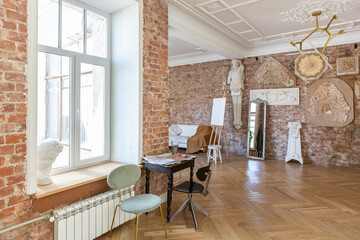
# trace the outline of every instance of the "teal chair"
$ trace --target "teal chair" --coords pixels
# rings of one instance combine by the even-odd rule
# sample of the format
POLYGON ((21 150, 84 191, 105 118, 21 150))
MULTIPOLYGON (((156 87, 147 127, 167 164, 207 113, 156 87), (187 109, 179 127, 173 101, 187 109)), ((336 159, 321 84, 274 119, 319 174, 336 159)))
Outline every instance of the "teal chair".
POLYGON ((110 233, 110 238, 112 230, 117 209, 119 207, 122 211, 136 214, 136 240, 137 240, 138 236, 138 231, 139 215, 143 213, 149 212, 158 208, 160 209, 165 235, 166 239, 167 236, 164 219, 161 206, 161 200, 158 196, 151 194, 143 194, 132 197, 124 201, 121 201, 121 195, 120 190, 124 188, 129 188, 130 193, 130 186, 135 184, 141 176, 141 171, 139 165, 134 165, 126 164, 118 167, 112 170, 108 176, 107 181, 109 187, 115 190, 119 190, 119 196, 120 204, 115 207, 113 219, 111 226, 110 233))

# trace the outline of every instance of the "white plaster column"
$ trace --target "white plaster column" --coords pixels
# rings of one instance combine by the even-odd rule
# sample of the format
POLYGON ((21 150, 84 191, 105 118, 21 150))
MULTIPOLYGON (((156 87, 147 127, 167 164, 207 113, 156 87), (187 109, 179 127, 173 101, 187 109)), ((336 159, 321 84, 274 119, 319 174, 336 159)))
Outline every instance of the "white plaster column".
POLYGON ((301 143, 300 130, 302 126, 300 122, 290 122, 288 123, 289 133, 288 141, 287 154, 285 159, 285 163, 291 160, 296 160, 303 164, 303 160, 301 150, 301 143))

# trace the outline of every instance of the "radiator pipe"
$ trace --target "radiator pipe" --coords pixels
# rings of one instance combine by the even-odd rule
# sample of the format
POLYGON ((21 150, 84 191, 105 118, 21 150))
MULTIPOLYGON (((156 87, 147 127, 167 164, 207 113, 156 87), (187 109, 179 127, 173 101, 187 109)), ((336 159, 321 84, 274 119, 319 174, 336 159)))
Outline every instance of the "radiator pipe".
POLYGON ((50 219, 51 222, 51 218, 52 218, 50 214, 47 214, 31 220, 29 220, 25 222, 9 227, 2 230, 0 230, 0 235, 7 232, 15 229, 32 223, 38 221, 45 219, 50 219))

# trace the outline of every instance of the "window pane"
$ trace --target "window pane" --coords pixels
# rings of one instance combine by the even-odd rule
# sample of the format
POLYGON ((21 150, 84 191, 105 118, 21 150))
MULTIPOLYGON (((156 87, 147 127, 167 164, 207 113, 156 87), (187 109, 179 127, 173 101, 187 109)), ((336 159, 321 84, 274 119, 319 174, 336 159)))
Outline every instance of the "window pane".
POLYGON ((81 78, 80 101, 80 147, 81 145, 80 154, 80 159, 82 160, 98 156, 104 155, 105 126, 104 95, 105 71, 105 67, 81 63, 81 78))
POLYGON ((38 43, 44 45, 54 47, 58 47, 58 17, 59 5, 58 0, 39 0, 38 5, 38 43))
POLYGON ((53 139, 58 140, 63 147, 61 152, 56 151, 60 149, 54 145, 50 145, 45 152, 43 148, 38 148, 38 157, 44 156, 47 154, 54 154, 59 153, 53 165, 53 168, 68 166, 70 165, 69 147, 70 141, 70 112, 69 79, 70 61, 69 57, 65 57, 56 55, 39 52, 38 57, 38 110, 37 129, 38 147, 44 140, 53 139))
POLYGON ((84 20, 83 13, 83 9, 69 4, 63 1, 62 8, 62 48, 68 50, 83 53, 84 30, 83 28, 84 20))
POLYGON ((86 30, 87 38, 87 54, 93 55, 106 58, 107 54, 107 21, 105 17, 99 15, 89 11, 87 11, 87 32, 86 30))

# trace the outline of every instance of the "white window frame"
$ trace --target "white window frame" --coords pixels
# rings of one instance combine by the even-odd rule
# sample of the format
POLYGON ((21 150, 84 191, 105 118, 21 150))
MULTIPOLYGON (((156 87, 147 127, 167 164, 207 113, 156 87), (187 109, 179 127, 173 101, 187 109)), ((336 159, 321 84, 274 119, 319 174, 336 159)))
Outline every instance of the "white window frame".
MULTIPOLYGON (((110 15, 99 10, 73 0, 59 0, 59 8, 58 42, 59 48, 37 44, 38 41, 36 40, 37 47, 36 54, 40 52, 68 57, 70 58, 70 82, 70 139, 69 148, 70 166, 52 169, 51 174, 55 174, 72 170, 83 167, 110 161, 110 65, 111 61, 110 56, 110 32, 111 28, 110 23, 110 15), (80 160, 80 81, 81 74, 80 71, 80 67, 81 63, 85 63, 105 67, 104 99, 105 123, 104 129, 105 133, 104 146, 104 155, 83 160, 80 160), (83 53, 80 53, 67 50, 61 48, 62 44, 62 37, 61 14, 62 2, 66 2, 70 4, 84 9, 84 17, 85 21, 84 28, 84 46, 83 53), (86 14, 87 10, 107 18, 107 57, 104 58, 86 54, 86 14)), ((35 97, 36 105, 32 100, 28 107, 32 109, 31 115, 29 118, 32 123, 34 127, 33 120, 36 127, 37 125, 37 101, 35 97)), ((37 157, 37 150, 34 144, 29 144, 32 149, 28 155, 32 161, 36 161, 37 157)), ((29 139, 37 141, 37 127, 35 129, 29 131, 29 139)), ((35 93, 37 97, 37 84, 35 83, 31 88, 32 94, 29 94, 29 97, 35 93)), ((37 57, 32 57, 33 61, 37 62, 37 57)), ((36 30, 33 32, 38 32, 36 23, 36 30)), ((36 20, 38 16, 36 10, 36 20)), ((32 76, 35 76, 32 71, 32 76)), ((35 47, 31 50, 34 51, 35 47)), ((35 4, 37 6, 37 0, 35 4)), ((35 67, 37 68, 37 63, 35 67)))

